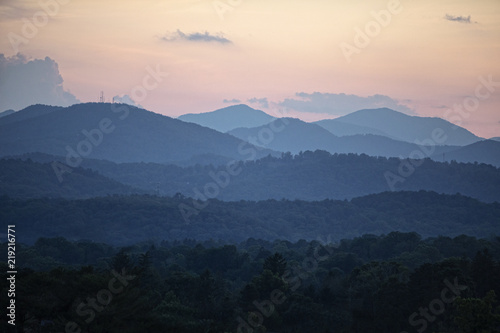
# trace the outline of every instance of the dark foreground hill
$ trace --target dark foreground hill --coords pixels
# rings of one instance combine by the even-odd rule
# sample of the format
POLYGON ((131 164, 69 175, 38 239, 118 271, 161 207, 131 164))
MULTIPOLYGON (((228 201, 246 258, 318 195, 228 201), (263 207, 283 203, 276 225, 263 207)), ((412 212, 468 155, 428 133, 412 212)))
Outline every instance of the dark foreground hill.
POLYGON ((216 200, 198 202, 179 196, 172 198, 163 198, 151 196, 121 196, 68 201, 61 199, 35 199, 23 201, 0 197, 0 219, 3 225, 16 225, 16 231, 19 236, 18 242, 33 243, 40 237, 62 236, 72 240, 82 239, 123 245, 150 240, 160 241, 190 238, 199 240, 216 239, 239 242, 251 237, 269 240, 280 239, 295 241, 302 239, 309 240, 327 236, 331 239, 337 240, 369 234, 386 234, 392 231, 416 232, 425 237, 442 235, 453 236, 464 234, 481 237, 487 237, 500 234, 500 203, 487 204, 459 195, 443 195, 423 191, 419 192, 390 192, 358 198, 350 201, 337 201, 327 200, 314 202, 277 200, 254 202, 245 201, 235 202, 223 202, 216 200))
MULTIPOLYGON (((103 159, 118 162, 146 162, 171 163, 191 160, 196 162, 198 156, 212 156, 215 160, 228 159, 244 160, 251 157, 247 151, 251 149, 251 145, 231 136, 196 124, 188 123, 146 110, 123 104, 95 103, 87 103, 70 106, 66 108, 36 105, 0 118, 0 156, 7 156, 38 152, 67 157, 65 162, 71 166, 79 166, 85 158, 103 159)), ((273 152, 258 150, 253 150, 256 156, 264 156, 273 152)))

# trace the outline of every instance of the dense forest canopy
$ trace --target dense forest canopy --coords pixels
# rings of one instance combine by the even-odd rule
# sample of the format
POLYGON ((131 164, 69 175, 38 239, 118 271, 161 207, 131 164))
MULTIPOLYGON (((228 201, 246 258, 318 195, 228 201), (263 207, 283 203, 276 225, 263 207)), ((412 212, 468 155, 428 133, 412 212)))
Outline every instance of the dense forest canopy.
MULTIPOLYGON (((62 238, 39 238, 32 247, 18 243, 19 272, 17 278, 18 293, 17 297, 18 329, 25 332, 61 332, 68 328, 91 332, 340 332, 348 333, 377 331, 383 333, 424 331, 435 332, 497 332, 500 324, 499 305, 496 297, 500 292, 500 238, 480 239, 463 235, 454 238, 442 237, 423 239, 418 234, 393 232, 385 236, 366 235, 337 242, 300 240, 296 242, 281 240, 268 241, 251 238, 236 244, 224 244, 213 241, 198 242, 193 240, 154 243, 144 242, 120 248, 108 244, 86 241, 72 242, 62 238)), ((1 293, 7 293, 8 281, 3 278, 0 283, 1 293)), ((0 325, 7 333, 8 325, 2 319, 0 325)), ((1 297, 0 306, 5 308, 7 299, 1 297)), ((5 272, 6 264, 0 262, 0 266, 5 272)), ((6 249, 7 243, 1 243, 0 248, 6 249)))

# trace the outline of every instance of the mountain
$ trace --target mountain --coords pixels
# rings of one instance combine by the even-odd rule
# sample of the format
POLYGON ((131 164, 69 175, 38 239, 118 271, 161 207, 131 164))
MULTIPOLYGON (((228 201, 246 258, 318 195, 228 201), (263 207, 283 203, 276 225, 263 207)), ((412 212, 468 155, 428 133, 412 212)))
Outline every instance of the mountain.
MULTIPOLYGON (((481 163, 490 164, 495 166, 500 167, 500 142, 493 140, 483 140, 450 152, 444 153, 444 161, 453 161, 468 163, 481 163)), ((436 160, 443 160, 443 157, 436 156, 436 160)))
POLYGON ((39 104, 33 105, 27 107, 21 111, 12 113, 7 117, 3 117, 0 121, 0 126, 13 123, 22 121, 34 118, 54 112, 63 109, 63 107, 44 105, 39 104))
POLYGON ((324 128, 333 134, 337 136, 341 136, 364 135, 369 134, 390 137, 387 133, 370 127, 362 126, 339 121, 336 119, 326 119, 324 120, 317 121, 313 123, 324 128))
MULTIPOLYGON (((368 133, 373 134, 384 133, 389 137, 408 142, 413 143, 417 140, 421 142, 432 138, 432 134, 435 129, 442 129, 447 139, 443 142, 437 144, 463 146, 482 140, 482 139, 465 129, 440 118, 411 116, 386 108, 370 109, 360 110, 335 119, 321 121, 317 124, 327 129, 331 128, 334 129, 340 126, 338 123, 360 126, 368 133), (373 129, 370 133, 369 129, 373 129)), ((359 134, 360 128, 354 128, 352 134, 359 134)), ((342 133, 346 134, 347 130, 342 133)))
POLYGON ((499 141, 500 141, 500 137, 494 137, 490 138, 490 140, 499 141))
POLYGON ((0 117, 2 117, 15 113, 15 111, 11 109, 1 112, 0 113, 0 117))
POLYGON ((412 192, 384 193, 357 198, 350 201, 323 200, 314 202, 281 200, 224 202, 216 200, 208 201, 200 212, 187 215, 183 208, 190 205, 190 200, 182 197, 162 198, 151 196, 114 196, 81 200, 62 200, 46 199, 18 200, 0 196, 0 220, 6 225, 15 223, 17 233, 21 235, 23 243, 32 244, 41 237, 61 236, 73 240, 83 239, 120 245, 151 241, 192 239, 201 240, 219 240, 237 242, 250 238, 270 240, 282 239, 291 241, 306 240, 317 240, 319 235, 326 237, 331 241, 360 236, 364 234, 387 234, 394 231, 418 233, 425 237, 447 236, 452 237, 462 234, 479 237, 487 237, 500 234, 500 203, 487 204, 459 195, 441 195, 431 192, 412 192))
MULTIPOLYGON (((267 125, 254 128, 240 128, 227 132, 236 137, 249 142, 255 145, 278 151, 296 153, 308 150, 325 150, 331 153, 347 153, 366 154, 372 156, 397 157, 401 156, 408 157, 412 152, 421 150, 416 144, 394 140, 384 136, 376 135, 358 135, 338 137, 317 124, 304 122, 298 119, 290 118, 280 118, 267 125)), ((456 149, 455 147, 435 147, 433 150, 440 153, 456 149)))
POLYGON ((209 112, 197 114, 186 114, 177 118, 180 120, 198 124, 202 126, 208 127, 224 133, 233 129, 240 127, 255 127, 267 124, 275 118, 262 111, 254 109, 244 104, 235 105, 209 112))
POLYGON ((16 198, 31 198, 38 197, 61 198, 85 198, 118 194, 122 195, 126 194, 137 193, 142 194, 147 192, 143 190, 138 190, 101 175, 95 171, 79 168, 75 168, 69 173, 65 173, 63 181, 59 181, 51 163, 38 163, 31 160, 9 159, 2 159, 0 162, 0 195, 6 195, 16 198))
MULTIPOLYGON (((81 166, 98 172, 102 175, 132 187, 141 189, 149 193, 157 193, 161 195, 173 196, 179 193, 185 196, 200 199, 213 198, 232 201, 245 200, 287 199, 314 200, 335 199, 342 200, 391 190, 398 191, 417 191, 424 190, 450 194, 458 193, 487 202, 500 201, 500 169, 486 164, 468 164, 453 162, 438 162, 428 159, 416 162, 394 158, 371 157, 366 155, 344 154, 332 155, 324 151, 306 152, 297 155, 285 154, 280 158, 266 157, 255 161, 241 162, 234 166, 233 171, 230 175, 226 166, 197 165, 188 167, 150 163, 124 163, 118 164, 108 161, 85 159, 81 166)), ((64 162, 64 158, 41 154, 29 154, 21 157, 42 163, 49 163, 54 160, 64 162)), ((64 180, 68 174, 62 174, 64 180)))
POLYGON ((0 118, 0 156, 20 155, 26 153, 39 152, 66 157, 66 164, 72 167, 79 166, 85 158, 103 159, 118 162, 151 162, 164 163, 185 162, 200 156, 211 156, 218 160, 243 160, 249 158, 265 156, 273 152, 266 150, 256 149, 247 143, 233 137, 199 125, 185 122, 125 104, 93 103, 85 103, 63 108, 40 105, 31 106, 8 116, 0 118))

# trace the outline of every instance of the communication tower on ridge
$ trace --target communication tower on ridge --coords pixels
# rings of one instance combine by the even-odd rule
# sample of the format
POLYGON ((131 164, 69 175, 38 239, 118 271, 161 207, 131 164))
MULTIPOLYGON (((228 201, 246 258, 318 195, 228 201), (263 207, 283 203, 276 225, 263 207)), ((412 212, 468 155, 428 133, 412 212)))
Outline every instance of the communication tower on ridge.
POLYGON ((104 103, 105 102, 104 93, 105 92, 101 91, 99 101, 100 103, 104 103))

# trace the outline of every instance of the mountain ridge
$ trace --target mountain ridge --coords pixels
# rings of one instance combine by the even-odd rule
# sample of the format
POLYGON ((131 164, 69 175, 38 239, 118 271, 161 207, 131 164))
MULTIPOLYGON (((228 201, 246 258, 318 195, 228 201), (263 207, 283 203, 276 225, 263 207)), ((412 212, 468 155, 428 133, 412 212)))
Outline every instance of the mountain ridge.
POLYGON ((388 135, 397 139, 413 143, 417 140, 423 141, 432 137, 432 132, 436 129, 442 129, 446 135, 446 141, 441 144, 464 146, 484 139, 477 136, 466 129, 458 126, 438 117, 432 117, 410 116, 400 112, 387 108, 380 108, 378 109, 365 109, 356 111, 344 116, 329 121, 338 122, 342 122, 361 126, 370 127, 388 134, 388 135))
MULTIPOLYGON (((366 154, 372 156, 395 157, 408 157, 414 152, 420 150, 419 146, 413 143, 396 140, 383 136, 370 134, 346 136, 337 136, 321 126, 315 123, 308 123, 296 118, 279 118, 267 125, 254 128, 239 128, 228 132, 228 133, 253 144, 259 146, 274 150, 296 154, 301 151, 312 150, 325 150, 331 153, 345 153, 366 154), (268 129, 276 129, 273 131, 268 129)), ((439 154, 453 150, 459 147, 441 146, 437 146, 432 149, 433 153, 439 154)))
POLYGON ((169 163, 188 160, 194 157, 209 154, 231 160, 241 160, 249 158, 245 150, 254 152, 256 158, 276 153, 267 150, 257 149, 249 144, 231 136, 199 125, 186 122, 146 110, 124 104, 96 103, 83 103, 64 108, 38 105, 32 106, 0 119, 0 156, 18 155, 26 153, 39 152, 67 157, 69 166, 78 164, 87 157, 118 162, 146 162, 169 163))

